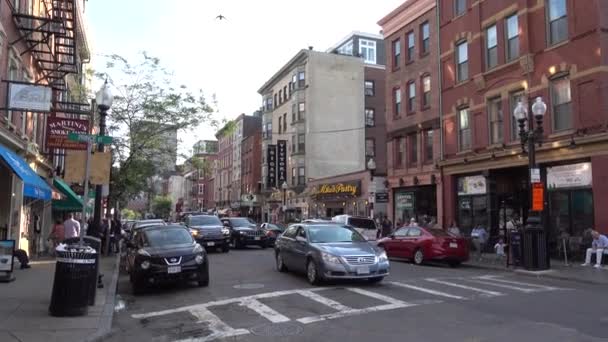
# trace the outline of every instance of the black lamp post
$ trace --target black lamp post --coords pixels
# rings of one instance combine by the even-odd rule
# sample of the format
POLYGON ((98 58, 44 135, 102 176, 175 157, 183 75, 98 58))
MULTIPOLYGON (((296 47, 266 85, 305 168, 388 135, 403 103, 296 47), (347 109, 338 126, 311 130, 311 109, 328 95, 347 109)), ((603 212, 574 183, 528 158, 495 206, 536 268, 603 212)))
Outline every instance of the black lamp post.
POLYGON ((377 166, 376 165, 375 161, 372 156, 367 163, 367 168, 370 172, 370 181, 369 188, 370 186, 369 192, 370 196, 369 200, 370 212, 370 217, 373 221, 374 217, 375 192, 374 175, 377 166))
MULTIPOLYGON (((99 135, 102 136, 106 134, 106 123, 107 113, 113 102, 113 97, 106 80, 103 85, 96 95, 96 104, 98 108, 100 116, 99 125, 99 135)), ((102 197, 103 185, 96 185, 95 200, 95 208, 94 213, 93 226, 97 229, 101 229, 102 201, 102 197)), ((99 152, 104 152, 104 144, 99 142, 97 150, 99 152)))
POLYGON ((533 189, 538 183, 542 188, 542 183, 540 183, 540 173, 536 163, 535 149, 537 144, 541 145, 543 137, 543 119, 547 109, 547 105, 543 101, 541 97, 537 97, 534 102, 531 113, 528 112, 527 106, 520 101, 514 110, 513 114, 518 123, 522 150, 525 154, 527 145, 527 151, 529 166, 530 209, 525 224, 523 244, 524 252, 523 258, 524 268, 532 270, 543 270, 549 268, 549 256, 547 246, 547 234, 543 226, 540 212, 534 210, 533 205, 533 189), (528 121, 528 128, 526 128, 526 121, 528 121))
POLYGON ((286 181, 285 180, 281 186, 283 194, 283 223, 287 223, 286 204, 286 194, 288 187, 288 185, 286 181))

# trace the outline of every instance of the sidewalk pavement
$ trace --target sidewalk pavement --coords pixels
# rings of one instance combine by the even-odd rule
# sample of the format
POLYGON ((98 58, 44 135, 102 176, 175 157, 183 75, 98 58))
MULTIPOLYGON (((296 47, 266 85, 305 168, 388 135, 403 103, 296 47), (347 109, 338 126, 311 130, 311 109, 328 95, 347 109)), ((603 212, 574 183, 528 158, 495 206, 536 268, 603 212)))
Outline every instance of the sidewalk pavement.
POLYGON ((580 261, 570 261, 567 266, 563 260, 559 260, 551 259, 551 269, 546 271, 528 271, 521 268, 516 268, 512 266, 506 267, 506 258, 500 259, 494 254, 484 254, 481 260, 478 259, 476 254, 472 253, 471 258, 468 262, 463 265, 474 267, 513 272, 519 274, 541 278, 548 278, 574 281, 593 284, 608 285, 608 266, 604 265, 601 269, 597 269, 590 266, 582 267, 580 261))
POLYGON ((21 270, 16 267, 14 274, 16 280, 10 283, 0 283, 0 341, 7 342, 61 342, 98 341, 110 332, 114 310, 114 305, 118 275, 118 256, 101 257, 100 266, 100 271, 103 275, 104 288, 97 289, 95 305, 89 307, 87 315, 78 317, 50 317, 49 310, 56 262, 52 259, 33 261, 30 269, 21 270))

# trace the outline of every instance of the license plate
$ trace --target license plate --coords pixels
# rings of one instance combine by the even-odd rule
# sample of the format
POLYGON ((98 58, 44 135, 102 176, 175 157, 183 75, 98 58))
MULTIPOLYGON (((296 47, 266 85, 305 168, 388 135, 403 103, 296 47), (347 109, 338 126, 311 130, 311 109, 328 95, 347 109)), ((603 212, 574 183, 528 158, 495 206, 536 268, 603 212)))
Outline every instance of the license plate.
POLYGON ((173 274, 182 272, 181 271, 181 266, 169 266, 167 270, 168 274, 173 274))
POLYGON ((207 242, 207 246, 214 246, 215 244, 215 242, 207 242))
POLYGON ((257 236, 253 238, 255 239, 253 240, 261 240, 261 237, 257 236))
POLYGON ((451 248, 458 248, 458 244, 456 243, 450 243, 449 246, 451 248))
POLYGON ((370 271, 369 267, 359 267, 356 269, 356 273, 359 275, 369 274, 370 272, 370 271))

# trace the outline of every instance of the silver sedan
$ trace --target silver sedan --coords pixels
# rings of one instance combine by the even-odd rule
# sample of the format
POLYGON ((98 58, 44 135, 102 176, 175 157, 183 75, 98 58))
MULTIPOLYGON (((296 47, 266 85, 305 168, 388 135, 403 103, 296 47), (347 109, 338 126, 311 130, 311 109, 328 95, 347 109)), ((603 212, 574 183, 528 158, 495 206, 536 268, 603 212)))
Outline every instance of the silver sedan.
POLYGON ((379 282, 389 274, 389 261, 384 250, 370 243, 355 230, 347 225, 319 223, 304 223, 291 225, 277 240, 275 246, 276 269, 281 272, 290 271, 305 273, 310 283, 316 285, 328 279, 367 279, 372 282, 379 282))

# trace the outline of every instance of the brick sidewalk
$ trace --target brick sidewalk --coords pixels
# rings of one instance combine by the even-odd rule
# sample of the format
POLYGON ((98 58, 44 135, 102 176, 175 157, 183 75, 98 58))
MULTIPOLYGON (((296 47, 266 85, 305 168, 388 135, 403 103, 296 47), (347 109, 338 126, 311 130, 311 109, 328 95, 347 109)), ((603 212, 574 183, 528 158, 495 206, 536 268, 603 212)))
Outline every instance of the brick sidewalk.
POLYGON ((51 297, 55 266, 55 260, 47 260, 35 261, 31 263, 32 268, 24 270, 16 269, 14 273, 16 280, 10 283, 0 283, 0 341, 7 342, 43 342, 90 341, 98 338, 110 331, 113 312, 118 266, 116 256, 102 257, 100 265, 100 272, 104 274, 103 281, 104 289, 97 289, 95 306, 89 307, 88 315, 79 317, 52 317, 48 311, 51 297))

